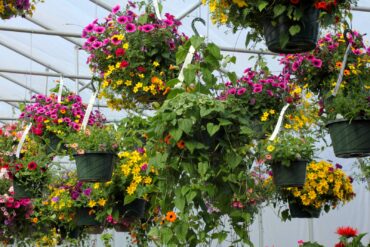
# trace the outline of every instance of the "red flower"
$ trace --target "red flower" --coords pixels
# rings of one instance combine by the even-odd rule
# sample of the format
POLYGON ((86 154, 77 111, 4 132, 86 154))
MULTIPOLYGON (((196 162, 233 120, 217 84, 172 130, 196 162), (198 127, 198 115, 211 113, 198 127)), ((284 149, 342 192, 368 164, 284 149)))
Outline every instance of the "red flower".
POLYGON ((143 73, 147 70, 142 66, 138 66, 140 67, 137 67, 137 69, 139 72, 143 73))
POLYGON ((44 131, 40 128, 35 128, 31 131, 36 135, 41 136, 43 132, 44 131))
POLYGON ((118 48, 115 52, 115 53, 118 58, 120 56, 124 56, 125 54, 125 50, 122 48, 118 48))
POLYGON ((315 4, 315 8, 318 9, 324 10, 328 10, 328 6, 327 6, 326 2, 322 1, 323 2, 316 2, 315 4))
POLYGON ((21 164, 15 164, 15 168, 17 172, 18 171, 22 169, 23 167, 23 165, 21 164))
POLYGON ((125 60, 123 60, 120 65, 120 68, 125 68, 130 64, 125 60))
POLYGON ((340 227, 338 228, 336 233, 342 236, 349 238, 349 237, 353 237, 357 236, 358 233, 357 229, 355 229, 351 227, 340 227))
POLYGON ((299 0, 290 0, 290 3, 295 5, 299 3, 301 1, 299 0))
POLYGON ((31 161, 28 165, 28 169, 31 170, 35 170, 37 168, 37 164, 36 163, 32 161, 32 163, 31 161))
POLYGON ((345 244, 341 242, 337 243, 336 243, 334 247, 345 247, 345 244))

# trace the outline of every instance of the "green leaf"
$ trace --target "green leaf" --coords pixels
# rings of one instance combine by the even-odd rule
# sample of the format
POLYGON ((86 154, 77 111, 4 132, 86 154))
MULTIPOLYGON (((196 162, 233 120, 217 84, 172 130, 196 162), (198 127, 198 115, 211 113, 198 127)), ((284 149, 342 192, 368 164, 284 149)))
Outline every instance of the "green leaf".
POLYGON ((222 57, 220 49, 218 46, 212 43, 211 43, 207 46, 207 50, 211 53, 210 54, 213 56, 218 59, 222 59, 222 57))
POLYGON ((227 126, 232 124, 232 122, 226 119, 221 118, 217 118, 218 122, 219 120, 219 125, 222 126, 227 126))
POLYGON ((160 232, 161 236, 162 242, 164 245, 167 245, 171 239, 173 235, 173 233, 170 228, 165 227, 163 229, 162 227, 160 232))
POLYGON ((289 34, 287 33, 282 33, 280 37, 280 46, 284 48, 287 44, 289 40, 289 34))
POLYGON ((277 17, 284 13, 286 9, 286 6, 281 4, 277 4, 273 9, 274 15, 274 17, 277 17))
POLYGON ((180 140, 183 133, 184 132, 180 129, 171 129, 170 132, 169 132, 173 139, 177 142, 180 140))
POLYGON ((237 76, 235 72, 228 72, 227 74, 231 82, 233 82, 235 84, 237 80, 237 76))
POLYGON ((191 203, 195 197, 196 197, 197 193, 196 191, 191 191, 186 195, 186 199, 188 203, 191 203))
POLYGON ((178 122, 179 128, 184 132, 188 134, 190 133, 193 126, 193 121, 190 119, 179 119, 178 122))
POLYGON ((176 79, 172 79, 166 82, 166 86, 171 87, 171 88, 177 84, 179 82, 180 82, 178 78, 174 78, 176 79))
POLYGON ((225 158, 227 163, 232 169, 236 167, 240 164, 243 159, 241 156, 236 153, 227 153, 225 158))
POLYGON ((146 14, 142 15, 141 15, 138 20, 139 24, 146 24, 148 21, 148 15, 146 14))
POLYGON ((268 2, 266 1, 259 1, 258 6, 259 11, 262 12, 262 10, 264 10, 268 4, 268 2))
POLYGON ((188 67, 184 69, 183 74, 184 72, 184 80, 188 85, 195 82, 196 74, 196 70, 192 68, 191 69, 191 65, 188 65, 188 67))
POLYGON ((176 196, 175 200, 174 204, 175 202, 175 207, 180 210, 181 213, 184 209, 185 203, 185 198, 180 196, 176 196))
POLYGON ((136 199, 136 197, 131 195, 125 194, 124 201, 124 205, 126 205, 132 202, 136 199))
POLYGON ((176 226, 174 232, 175 230, 176 237, 182 242, 186 242, 187 238, 186 239, 187 232, 188 234, 189 224, 186 222, 182 222, 176 226))
POLYGON ((192 36, 190 39, 191 44, 195 49, 196 51, 204 41, 205 39, 204 37, 196 36, 192 36))
POLYGON ((173 90, 172 88, 166 98, 167 99, 171 99, 178 95, 179 94, 184 92, 184 89, 182 88, 174 88, 173 90))
POLYGON ((208 163, 206 162, 200 162, 202 163, 198 163, 198 170, 199 174, 203 177, 206 175, 208 168, 208 163))
POLYGON ((220 125, 215 125, 212 123, 208 123, 207 126, 207 130, 210 136, 212 136, 217 132, 219 131, 220 127, 220 125))
POLYGON ((190 46, 190 42, 188 43, 187 43, 183 46, 181 46, 179 47, 177 52, 176 55, 176 63, 177 65, 181 65, 184 61, 186 57, 190 46))
POLYGON ((298 25, 294 25, 289 28, 289 33, 293 36, 297 34, 301 31, 301 27, 298 25))

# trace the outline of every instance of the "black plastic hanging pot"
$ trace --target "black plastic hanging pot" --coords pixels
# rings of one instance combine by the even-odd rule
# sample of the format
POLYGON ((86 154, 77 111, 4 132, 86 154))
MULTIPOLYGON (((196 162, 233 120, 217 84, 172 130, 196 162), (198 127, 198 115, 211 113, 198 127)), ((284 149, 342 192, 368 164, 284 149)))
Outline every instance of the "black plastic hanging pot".
POLYGON ((100 152, 87 152, 83 154, 73 154, 76 162, 78 179, 81 181, 92 182, 103 182, 111 180, 114 164, 115 159, 116 155, 114 153, 100 152))
POLYGON ((292 161, 289 167, 285 166, 278 162, 274 162, 271 166, 272 166, 273 177, 273 181, 276 186, 283 187, 301 187, 304 185, 306 178, 306 167, 308 162, 306 161, 297 160, 297 161, 292 161))
POLYGON ((76 225, 79 226, 100 226, 101 224, 95 218, 95 213, 91 213, 89 212, 93 209, 84 207, 82 208, 78 208, 76 214, 76 225))
POLYGON ((313 5, 311 2, 308 6, 303 9, 303 15, 299 21, 293 21, 283 14, 275 20, 276 24, 277 25, 273 25, 270 19, 263 23, 264 27, 264 33, 266 44, 269 50, 276 53, 280 53, 289 54, 305 52, 313 50, 316 46, 318 38, 319 30, 319 24, 318 20, 319 12, 313 5), (299 25, 301 29, 300 32, 293 36, 289 35, 289 29, 294 25, 299 25), (282 48, 282 38, 288 34, 289 36, 289 41, 282 48))
POLYGON ((346 120, 334 120, 336 121, 329 122, 326 126, 329 130, 335 155, 341 158, 348 158, 363 157, 370 156, 370 120, 354 120, 350 121, 346 120))
POLYGON ((289 206, 290 214, 292 218, 317 218, 319 217, 321 212, 321 208, 314 208, 301 205, 293 201, 289 201, 289 206))

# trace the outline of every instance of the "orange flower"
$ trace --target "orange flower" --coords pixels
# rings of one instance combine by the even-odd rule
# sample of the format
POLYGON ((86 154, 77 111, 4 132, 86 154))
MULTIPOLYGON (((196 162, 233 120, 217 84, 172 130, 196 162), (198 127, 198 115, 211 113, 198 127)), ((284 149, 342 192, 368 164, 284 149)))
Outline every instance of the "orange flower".
POLYGON ((177 147, 180 149, 184 149, 185 147, 185 142, 182 140, 181 140, 177 142, 177 147))
POLYGON ((342 62, 336 62, 336 66, 337 68, 341 68, 342 66, 342 62))
POLYGON ((347 69, 345 70, 344 71, 344 75, 346 76, 350 75, 350 71, 347 69))
POLYGON ((166 220, 170 222, 174 222, 175 221, 177 217, 175 212, 171 211, 167 212, 166 216, 166 220))
POLYGON ((169 133, 164 139, 164 140, 166 144, 170 144, 171 135, 169 133))
POLYGON ((39 218, 36 217, 32 218, 32 222, 36 224, 37 222, 38 224, 38 219, 39 218))
POLYGON ((170 91, 170 87, 166 87, 165 92, 164 90, 163 95, 165 95, 170 91))

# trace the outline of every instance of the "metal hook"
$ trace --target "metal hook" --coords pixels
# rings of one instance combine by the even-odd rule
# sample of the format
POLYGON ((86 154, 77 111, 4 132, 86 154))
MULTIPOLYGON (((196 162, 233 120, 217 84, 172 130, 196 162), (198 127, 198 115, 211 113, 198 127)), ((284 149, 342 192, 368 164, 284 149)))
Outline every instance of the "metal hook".
POLYGON ((198 17, 194 19, 193 20, 191 24, 192 29, 195 34, 195 35, 200 36, 198 31, 197 30, 195 26, 195 22, 201 22, 205 27, 206 25, 206 23, 204 19, 200 17, 198 17))

